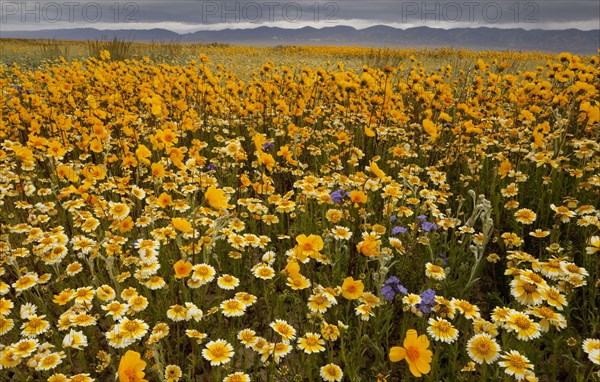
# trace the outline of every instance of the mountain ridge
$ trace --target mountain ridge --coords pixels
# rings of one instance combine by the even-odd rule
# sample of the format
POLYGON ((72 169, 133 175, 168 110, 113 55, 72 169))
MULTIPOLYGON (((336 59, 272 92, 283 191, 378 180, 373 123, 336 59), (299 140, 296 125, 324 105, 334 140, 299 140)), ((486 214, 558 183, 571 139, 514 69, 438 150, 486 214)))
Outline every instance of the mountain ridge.
POLYGON ((600 30, 584 31, 576 29, 554 30, 531 29, 527 30, 521 28, 505 29, 487 27, 440 29, 424 26, 402 29, 384 25, 375 25, 362 29, 341 25, 319 28, 308 26, 297 29, 282 28, 262 25, 256 28, 206 30, 187 33, 179 33, 160 28, 142 29, 103 30, 92 28, 82 28, 30 31, 2 31, 0 38, 44 39, 71 40, 112 40, 116 38, 129 41, 179 42, 192 43, 226 43, 230 44, 271 46, 280 45, 345 45, 399 48, 425 48, 448 47, 481 50, 530 50, 552 52, 570 51, 574 53, 596 54, 600 46, 600 30))

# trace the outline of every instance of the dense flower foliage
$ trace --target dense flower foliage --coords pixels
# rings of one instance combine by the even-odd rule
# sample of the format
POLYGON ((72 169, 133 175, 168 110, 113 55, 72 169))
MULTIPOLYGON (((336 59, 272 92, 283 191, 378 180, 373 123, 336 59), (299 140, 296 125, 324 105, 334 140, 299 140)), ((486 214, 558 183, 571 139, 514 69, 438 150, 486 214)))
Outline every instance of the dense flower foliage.
MULTIPOLYGON (((600 299, 600 228, 599 57, 564 54, 553 56, 458 52, 456 62, 445 62, 434 52, 404 54, 395 65, 281 65, 268 60, 251 74, 234 71, 251 50, 228 47, 232 62, 212 62, 204 53, 185 63, 155 63, 149 58, 112 60, 109 51, 83 60, 51 62, 39 67, 0 64, 0 367, 3 380, 78 381, 125 380, 166 380, 283 381, 400 380, 413 374, 428 380, 485 380, 491 375, 520 379, 566 380, 575 374, 586 380, 599 370, 598 322, 600 299)), ((357 60, 353 48, 290 48, 275 48, 275 54, 342 55, 357 60)))

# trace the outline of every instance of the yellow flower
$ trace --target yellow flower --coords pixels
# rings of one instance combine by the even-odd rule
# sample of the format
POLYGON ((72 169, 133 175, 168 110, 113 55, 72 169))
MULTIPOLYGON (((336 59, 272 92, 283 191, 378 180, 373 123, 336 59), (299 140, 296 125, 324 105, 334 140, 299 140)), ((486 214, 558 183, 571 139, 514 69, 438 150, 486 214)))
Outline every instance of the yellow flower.
POLYGON ((300 261, 304 262, 308 256, 315 259, 320 258, 320 254, 319 251, 323 249, 324 245, 323 239, 319 236, 310 234, 309 236, 302 234, 296 237, 297 247, 296 255, 300 261))
POLYGON ((300 274, 296 277, 289 277, 288 276, 286 285, 290 286, 291 289, 296 290, 301 290, 310 287, 311 283, 309 279, 300 274))
POLYGON ((151 170, 152 176, 159 179, 164 177, 166 173, 166 172, 162 163, 158 162, 156 163, 152 163, 151 166, 151 170))
POLYGON ((147 364, 141 358, 139 353, 135 351, 129 350, 121 359, 119 364, 118 373, 118 380, 121 382, 149 382, 144 378, 145 374, 143 370, 147 364))
POLYGON ((424 119, 426 120, 423 120, 423 127, 426 133, 430 136, 431 142, 435 142, 435 140, 439 137, 438 126, 428 119, 424 119))
POLYGON ((294 278, 299 277, 300 275, 300 268, 299 264, 295 261, 292 261, 288 263, 284 269, 284 271, 289 277, 294 278))
POLYGON ((149 159, 147 159, 151 157, 152 153, 145 145, 142 144, 141 143, 135 151, 136 156, 139 162, 147 165, 151 164, 150 160, 149 159))
POLYGON ((43 371, 52 369, 59 365, 62 361, 65 356, 63 352, 50 353, 43 356, 39 361, 36 367, 36 371, 37 370, 43 371))
POLYGON ((352 191, 351 191, 349 196, 351 201, 355 204, 360 203, 366 203, 368 199, 367 195, 362 191, 358 190, 354 190, 352 191))
POLYGON ((356 250, 365 256, 370 257, 379 257, 380 253, 379 249, 381 242, 376 235, 372 234, 368 234, 364 233, 363 236, 363 240, 356 245, 356 250))
POLYGON ((353 277, 346 277, 342 285, 342 296, 349 300, 355 300, 359 298, 363 295, 364 289, 364 283, 360 280, 354 280, 353 277))
POLYGON ((511 162, 507 159, 505 159, 500 165, 499 170, 498 168, 498 173, 501 177, 503 179, 506 177, 512 168, 512 166, 511 162))
POLYGON ((26 290, 34 286, 38 282, 38 278, 37 274, 31 272, 26 274, 20 278, 16 282, 12 284, 12 285, 18 293, 19 292, 26 290))
POLYGON ((374 137, 376 135, 374 130, 367 126, 365 126, 364 129, 365 136, 370 137, 374 137))
POLYGON ((413 329, 408 330, 402 347, 393 347, 390 349, 389 358, 391 362, 398 362, 404 359, 409 365, 411 373, 416 377, 420 377, 424 374, 427 374, 431 370, 432 352, 428 349, 429 345, 429 341, 426 335, 418 336, 417 331, 413 329))
POLYGON ((148 329, 148 325, 143 321, 139 319, 132 319, 126 318, 121 320, 117 328, 120 334, 126 339, 132 339, 136 340, 140 339, 147 333, 148 329))
POLYGON ((263 264, 259 264, 251 269, 255 277, 265 280, 272 279, 275 275, 275 271, 270 266, 263 264))
POLYGON ((372 161, 371 161, 369 165, 369 168, 372 174, 378 178, 383 180, 386 176, 385 172, 379 168, 376 162, 372 161))
POLYGON ((171 221, 172 224, 175 229, 184 233, 191 233, 193 230, 191 223, 186 219, 184 218, 172 218, 171 221))
POLYGON ((160 194, 157 200, 157 205, 161 207, 161 208, 165 208, 173 204, 172 199, 172 197, 168 194, 164 192, 160 194))
POLYGON ((219 189, 214 186, 210 186, 206 191, 204 196, 210 206, 215 209, 224 209, 229 207, 228 200, 229 198, 225 192, 221 189, 219 189))
POLYGON ((175 278, 180 279, 189 276, 192 270, 192 265, 190 262, 186 262, 182 259, 178 260, 173 266, 175 273, 175 278))
MULTIPOLYGON (((96 291, 96 295, 100 300, 105 301, 109 301, 114 299, 116 295, 116 294, 113 288, 107 285, 100 285, 102 286, 98 287, 96 291)), ((71 295, 73 295, 74 291, 70 291, 72 292, 69 295, 69 300, 71 295)))

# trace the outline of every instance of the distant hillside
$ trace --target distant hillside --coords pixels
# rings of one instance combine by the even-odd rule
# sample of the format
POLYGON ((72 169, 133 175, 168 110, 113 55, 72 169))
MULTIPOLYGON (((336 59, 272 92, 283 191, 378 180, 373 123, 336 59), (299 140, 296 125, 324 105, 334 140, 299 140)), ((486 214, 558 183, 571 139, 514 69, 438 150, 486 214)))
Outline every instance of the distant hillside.
POLYGON ((482 28, 459 28, 446 30, 426 27, 411 28, 403 30, 387 26, 378 25, 359 30, 348 26, 335 26, 318 29, 310 27, 291 29, 264 26, 253 29, 227 29, 215 31, 200 31, 192 33, 182 34, 163 29, 139 30, 99 30, 91 28, 48 30, 23 32, 1 32, 0 38, 11 38, 75 40, 111 40, 115 38, 131 41, 182 42, 190 42, 246 44, 273 46, 278 45, 347 45, 385 47, 408 47, 412 48, 427 47, 443 47, 464 48, 478 50, 505 50, 526 51, 533 50, 551 52, 569 51, 581 54, 595 54, 600 47, 600 30, 584 31, 574 29, 560 30, 537 30, 482 28))

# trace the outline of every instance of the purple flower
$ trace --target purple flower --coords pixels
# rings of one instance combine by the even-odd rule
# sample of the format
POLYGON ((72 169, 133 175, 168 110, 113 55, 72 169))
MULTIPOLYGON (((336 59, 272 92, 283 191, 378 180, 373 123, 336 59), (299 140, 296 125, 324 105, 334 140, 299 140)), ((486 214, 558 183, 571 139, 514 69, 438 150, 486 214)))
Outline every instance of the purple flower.
POLYGON ((445 267, 448 265, 448 260, 445 256, 444 254, 440 253, 436 256, 440 258, 442 262, 442 266, 445 267))
POLYGON ((391 276, 385 281, 384 285, 381 289, 381 293, 387 301, 392 301, 397 293, 400 293, 404 295, 408 293, 406 288, 400 284, 400 280, 395 276, 391 276))
POLYGON ((391 285, 384 285, 381 289, 381 293, 385 299, 386 301, 390 301, 394 300, 396 293, 391 285))
POLYGON ((434 305, 436 304, 435 297, 435 291, 432 289, 427 289, 421 293, 421 297, 422 303, 430 305, 434 305))
POLYGON ((420 310, 421 312, 426 314, 431 312, 431 308, 438 304, 435 300, 435 291, 432 289, 428 289, 424 291, 420 294, 421 299, 421 303, 417 304, 416 308, 420 310))
POLYGON ((399 293, 402 293, 400 294, 406 295, 408 292, 406 288, 400 284, 397 284, 396 287, 399 293))
POLYGON ((398 220, 396 216, 394 215, 390 217, 390 222, 394 223, 395 222, 398 220))
POLYGON ((262 145, 262 149, 264 150, 268 150, 270 148, 274 147, 274 144, 271 142, 266 142, 262 145))
POLYGON ((417 216, 417 219, 421 221, 425 221, 427 219, 426 215, 420 214, 422 215, 417 216))
POLYGON ((392 235, 394 236, 400 234, 404 234, 407 232, 407 228, 400 226, 395 226, 392 230, 392 235))
POLYGON ((427 314, 431 312, 431 307, 428 305, 421 303, 417 304, 416 303, 416 308, 420 310, 422 313, 427 314))
POLYGON ((216 170, 216 166, 215 166, 211 163, 210 162, 207 166, 207 170, 211 171, 212 170, 216 170))
POLYGON ((400 282, 400 280, 395 276, 390 276, 385 282, 385 284, 399 284, 400 282))
POLYGON ((421 228, 426 232, 429 232, 433 230, 437 230, 438 228, 437 224, 434 222, 430 222, 426 221, 421 224, 421 228))
POLYGON ((340 204, 343 200, 345 196, 345 194, 344 190, 339 189, 330 193, 330 197, 332 202, 335 204, 340 204))

